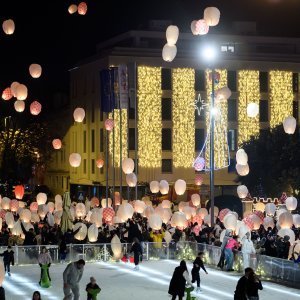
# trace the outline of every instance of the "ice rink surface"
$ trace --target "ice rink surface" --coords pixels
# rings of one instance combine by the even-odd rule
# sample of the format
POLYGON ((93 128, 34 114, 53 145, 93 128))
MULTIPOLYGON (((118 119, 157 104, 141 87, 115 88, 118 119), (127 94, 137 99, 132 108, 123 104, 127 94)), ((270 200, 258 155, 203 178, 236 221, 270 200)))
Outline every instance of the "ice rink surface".
MULTIPOLYGON (((167 292, 170 279, 172 275, 174 268, 178 265, 178 261, 162 260, 164 261, 145 261, 140 264, 140 271, 133 271, 134 265, 129 263, 109 263, 99 262, 86 264, 83 277, 80 283, 81 291, 80 299, 86 299, 85 285, 89 282, 89 276, 94 276, 102 290, 98 296, 98 300, 158 300, 171 299, 167 292)), ((63 299, 62 283, 62 274, 67 264, 58 264, 50 266, 50 274, 52 278, 52 287, 45 289, 40 288, 38 284, 40 273, 39 265, 29 266, 14 266, 11 270, 12 274, 11 278, 6 275, 3 285, 6 295, 6 300, 31 300, 32 295, 35 290, 40 290, 43 300, 63 299)), ((208 275, 201 271, 201 285, 202 291, 199 295, 199 299, 212 300, 220 300, 233 299, 233 294, 239 275, 232 273, 228 273, 208 268, 208 275)), ((267 282, 263 282, 264 291, 260 291, 260 300, 300 300, 300 282, 299 285, 299 290, 290 288, 276 284, 267 282)), ((189 271, 191 270, 192 265, 188 263, 189 271)))

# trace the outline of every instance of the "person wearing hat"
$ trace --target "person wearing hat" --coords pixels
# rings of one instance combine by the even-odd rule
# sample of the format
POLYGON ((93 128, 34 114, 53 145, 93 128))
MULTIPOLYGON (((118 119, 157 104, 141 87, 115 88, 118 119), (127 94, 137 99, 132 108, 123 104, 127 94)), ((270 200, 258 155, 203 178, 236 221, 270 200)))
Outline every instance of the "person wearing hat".
POLYGON ((90 277, 90 281, 87 285, 86 287, 87 295, 87 300, 96 300, 97 298, 97 294, 99 294, 101 290, 101 288, 97 285, 96 280, 94 277, 90 277))

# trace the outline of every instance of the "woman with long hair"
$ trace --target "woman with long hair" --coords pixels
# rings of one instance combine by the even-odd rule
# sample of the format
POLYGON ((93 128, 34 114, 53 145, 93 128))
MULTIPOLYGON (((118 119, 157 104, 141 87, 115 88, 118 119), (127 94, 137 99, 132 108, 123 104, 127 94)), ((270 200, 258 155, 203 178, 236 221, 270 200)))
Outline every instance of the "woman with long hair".
POLYGON ((43 287, 47 288, 51 286, 51 280, 49 272, 49 269, 51 265, 52 261, 50 254, 49 255, 48 250, 46 247, 42 247, 42 251, 38 257, 38 262, 41 269, 41 272, 39 284, 43 287))
POLYGON ((41 297, 41 295, 39 291, 36 291, 33 293, 32 300, 42 300, 41 297))

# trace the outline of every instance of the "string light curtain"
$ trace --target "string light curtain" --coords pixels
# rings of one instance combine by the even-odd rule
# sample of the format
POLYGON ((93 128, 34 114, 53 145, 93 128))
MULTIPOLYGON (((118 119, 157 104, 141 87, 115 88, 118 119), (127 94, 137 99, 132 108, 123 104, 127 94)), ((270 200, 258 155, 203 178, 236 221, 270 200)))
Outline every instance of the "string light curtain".
POLYGON ((247 116, 247 106, 250 102, 259 105, 260 97, 259 72, 254 70, 242 70, 238 72, 238 89, 239 93, 238 104, 238 143, 239 147, 243 142, 250 140, 251 136, 258 136, 260 128, 259 118, 259 114, 254 118, 247 116))
POLYGON ((147 168, 161 168, 162 154, 162 128, 161 105, 162 92, 161 85, 161 68, 159 67, 138 66, 137 72, 138 76, 138 85, 137 89, 138 103, 138 148, 139 166, 147 168))
POLYGON ((195 150, 195 110, 194 106, 195 92, 195 70, 188 68, 177 68, 172 71, 172 110, 173 132, 173 164, 175 168, 180 167, 187 168, 191 168, 194 160, 195 150))

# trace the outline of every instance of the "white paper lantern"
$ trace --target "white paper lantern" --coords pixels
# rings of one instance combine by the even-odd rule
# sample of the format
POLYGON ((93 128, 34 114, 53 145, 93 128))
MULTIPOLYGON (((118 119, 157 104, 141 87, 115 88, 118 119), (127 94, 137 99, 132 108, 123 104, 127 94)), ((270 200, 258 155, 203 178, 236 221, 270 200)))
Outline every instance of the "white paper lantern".
MULTIPOLYGON (((209 226, 210 228, 211 224, 211 216, 209 213, 208 215, 204 217, 203 222, 209 226)), ((216 220, 216 216, 214 216, 214 223, 216 220)))
POLYGON ((88 229, 88 236, 89 242, 96 242, 98 238, 98 229, 96 225, 94 224, 92 224, 88 229))
POLYGON ((22 211, 20 215, 20 219, 26 223, 29 223, 31 220, 31 211, 28 209, 22 209, 22 211))
POLYGON ((85 217, 86 213, 86 208, 84 204, 82 203, 78 203, 76 206, 75 210, 76 216, 77 218, 81 218, 85 217))
POLYGON ((198 20, 193 20, 191 23, 190 27, 191 29, 192 34, 194 35, 198 35, 196 28, 196 24, 198 20))
POLYGON ((174 25, 170 25, 170 27, 169 25, 166 31, 166 37, 168 45, 175 45, 177 42, 179 35, 179 29, 178 27, 174 25))
POLYGON ((218 25, 220 17, 220 12, 218 8, 214 7, 207 7, 204 11, 204 20, 207 22, 208 26, 214 26, 218 25))
POLYGON ((293 223, 295 227, 296 228, 300 228, 300 215, 298 214, 294 214, 293 217, 293 223))
POLYGON ((17 112, 23 112, 25 109, 25 102, 20 100, 16 100, 14 103, 14 107, 17 112))
POLYGON ((169 190, 169 185, 167 181, 165 180, 161 180, 159 184, 159 189, 161 194, 164 195, 168 194, 169 190))
POLYGON ((279 224, 282 229, 288 229, 292 227, 293 223, 293 217, 291 213, 289 212, 284 212, 279 215, 279 224))
POLYGON ((263 223, 265 230, 268 230, 269 226, 270 227, 273 229, 275 225, 274 222, 273 218, 268 216, 264 218, 263 223))
POLYGON ((258 230, 259 229, 261 224, 262 224, 262 221, 257 215, 253 214, 251 215, 250 216, 251 220, 252 220, 254 226, 253 228, 254 230, 258 230))
POLYGON ((237 193, 239 197, 240 198, 242 199, 246 198, 249 192, 247 187, 245 185, 241 185, 237 187, 237 193))
POLYGON ((236 168, 237 172, 240 176, 246 176, 248 175, 250 170, 249 171, 249 166, 248 164, 244 165, 236 164, 236 168))
POLYGON ((225 87, 220 88, 215 91, 215 94, 216 102, 221 102, 226 100, 230 98, 231 94, 232 94, 230 89, 229 88, 225 86, 225 87))
POLYGON ((17 100, 26 100, 26 99, 28 95, 28 91, 27 87, 23 84, 19 84, 18 86, 17 84, 16 91, 16 96, 17 100))
POLYGON ((286 213, 287 211, 287 209, 285 208, 281 208, 277 210, 276 213, 277 220, 279 220, 279 218, 282 213, 286 213))
POLYGON ((171 242, 172 238, 172 236, 169 231, 165 231, 164 239, 167 244, 169 244, 171 242))
POLYGON ((183 212, 185 215, 187 220, 191 220, 192 217, 196 215, 196 211, 195 208, 189 206, 185 206, 184 208, 183 206, 183 212))
POLYGON ((53 217, 52 213, 48 212, 47 215, 47 222, 51 228, 52 227, 53 227, 55 223, 54 216, 53 217))
POLYGON ((236 215, 232 214, 233 213, 228 213, 224 218, 223 223, 226 229, 232 229, 230 230, 235 231, 237 223, 237 219, 236 215))
POLYGON ((129 158, 125 158, 124 160, 123 158, 122 165, 122 169, 125 174, 128 174, 133 173, 134 169, 134 163, 133 159, 129 158))
POLYGON ((119 205, 119 208, 117 212, 117 216, 121 218, 122 220, 127 221, 127 220, 132 218, 134 211, 134 210, 131 204, 127 203, 126 203, 119 205))
POLYGON ((161 218, 163 223, 167 224, 170 220, 172 216, 172 212, 171 209, 167 208, 163 208, 163 209, 160 213, 161 218))
POLYGON ((297 207, 297 199, 294 197, 288 197, 285 202, 286 208, 290 211, 292 211, 296 209, 297 207))
POLYGON ((41 205, 46 203, 47 201, 47 195, 44 193, 38 193, 36 197, 36 198, 38 205, 41 205))
POLYGON ((296 127, 296 123, 297 123, 295 118, 292 116, 288 116, 290 117, 285 118, 283 122, 283 125, 285 133, 290 134, 294 134, 296 127))
POLYGON ((181 201, 178 205, 178 210, 181 212, 183 212, 183 208, 186 206, 189 206, 189 202, 181 201))
POLYGON ((251 236, 251 230, 249 228, 246 224, 242 224, 239 229, 238 235, 241 241, 242 239, 248 231, 251 236))
POLYGON ((135 187, 137 184, 137 175, 136 177, 135 173, 130 173, 132 174, 127 174, 126 177, 126 183, 127 183, 129 187, 135 187))
MULTIPOLYGON (((219 213, 219 208, 216 206, 214 206, 214 216, 217 217, 218 217, 219 213)), ((211 214, 211 208, 209 208, 209 214, 211 214)))
POLYGON ((143 216, 146 217, 148 220, 150 216, 152 214, 154 214, 154 212, 155 212, 153 208, 154 207, 148 206, 144 209, 143 216))
POLYGON ((1 203, 2 209, 9 210, 10 208, 11 199, 10 199, 7 197, 3 197, 1 203))
POLYGON ((188 224, 185 214, 181 212, 175 212, 172 217, 171 220, 171 225, 174 227, 185 228, 188 224))
POLYGON ((159 187, 159 182, 157 181, 151 181, 150 184, 150 189, 151 193, 158 193, 159 191, 160 185, 159 187))
POLYGON ((12 235, 19 236, 22 234, 23 234, 23 232, 21 226, 20 220, 16 221, 18 222, 15 222, 11 232, 12 232, 12 235))
POLYGON ((120 240, 118 236, 116 235, 115 234, 111 241, 111 246, 114 257, 114 258, 118 260, 119 259, 122 257, 122 245, 120 240))
POLYGON ((237 164, 242 165, 247 165, 248 161, 248 156, 244 149, 239 149, 236 153, 236 158, 237 164))
POLYGON ((197 215, 198 215, 201 217, 202 221, 207 214, 208 216, 208 212, 206 208, 201 208, 197 210, 197 215))
POLYGON ((87 226, 83 223, 80 222, 76 223, 73 227, 73 231, 75 231, 80 227, 81 227, 78 233, 77 232, 75 236, 74 234, 74 238, 80 241, 84 240, 86 238, 87 234, 87 226))
POLYGON ((194 194, 191 196, 191 200, 194 206, 199 206, 201 202, 200 195, 198 194, 194 194))
POLYGON ((117 216, 114 216, 113 219, 112 223, 115 224, 119 224, 124 222, 117 216))
POLYGON ((199 19, 201 20, 196 21, 195 25, 193 26, 195 26, 195 30, 194 31, 196 35, 206 35, 209 31, 209 27, 207 23, 204 19, 199 19))
POLYGON ((290 237, 290 240, 289 241, 292 246, 295 242, 295 234, 293 230, 291 229, 283 229, 283 228, 279 230, 277 234, 278 235, 281 237, 288 236, 290 237))
POLYGON ((163 208, 171 208, 172 204, 171 201, 167 200, 163 200, 161 205, 162 205, 163 208))
POLYGON ((160 230, 162 225, 162 221, 161 217, 157 214, 154 214, 150 215, 150 216, 148 220, 149 226, 154 230, 160 230))
POLYGON ((102 208, 111 207, 112 205, 112 200, 111 198, 105 199, 107 198, 103 198, 101 201, 101 204, 102 208))
POLYGON ((32 212, 31 215, 31 222, 36 223, 40 222, 40 218, 38 214, 36 212, 32 212))
POLYGON ((134 203, 134 208, 135 212, 142 214, 144 211, 146 207, 146 206, 145 202, 144 202, 140 200, 136 200, 134 203))
POLYGON ((92 213, 90 218, 90 222, 96 225, 97 229, 98 228, 102 226, 102 214, 98 208, 96 208, 92 210, 92 213))
POLYGON ((9 20, 5 20, 2 24, 2 27, 5 34, 10 35, 12 35, 14 33, 15 29, 15 24, 13 20, 11 19, 7 19, 9 20))
POLYGON ((83 108, 79 108, 79 107, 75 109, 73 113, 73 115, 75 122, 79 122, 79 123, 83 121, 85 117, 85 110, 83 108))
POLYGON ((255 210, 258 211, 264 212, 265 210, 265 204, 261 202, 259 202, 255 204, 255 210))
POLYGON ((249 103, 247 106, 247 116, 251 118, 255 118, 259 113, 259 105, 256 103, 249 103))
POLYGON ((45 204, 41 204, 43 205, 39 205, 38 208, 38 214, 42 220, 43 219, 44 219, 48 212, 48 206, 45 204))
POLYGON ((275 214, 276 209, 276 205, 273 203, 267 203, 265 207, 265 211, 267 215, 274 216, 275 214))
POLYGON ((21 83, 15 81, 15 82, 12 83, 10 87, 11 89, 11 91, 14 97, 16 97, 16 90, 17 86, 21 83))
POLYGON ((186 189, 186 182, 184 180, 180 179, 179 179, 175 182, 175 186, 174 186, 176 194, 179 195, 183 195, 185 193, 186 189))
POLYGON ((69 162, 72 167, 79 167, 81 163, 81 155, 78 153, 71 153, 69 157, 69 162))
POLYGON ((55 210, 57 211, 61 211, 62 209, 62 199, 61 195, 56 195, 55 198, 55 210))
POLYGON ((176 45, 171 45, 165 44, 162 51, 162 57, 164 61, 168 62, 172 62, 176 56, 177 52, 177 48, 176 45))
POLYGON ((5 215, 5 221, 8 227, 8 228, 12 229, 14 226, 14 217, 12 213, 11 212, 7 212, 5 215))
POLYGON ((29 72, 32 77, 35 78, 39 78, 41 76, 42 72, 42 67, 38 64, 31 64, 29 68, 29 72))
POLYGON ((68 10, 69 14, 73 14, 77 12, 77 5, 73 4, 71 4, 68 8, 68 10))

